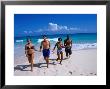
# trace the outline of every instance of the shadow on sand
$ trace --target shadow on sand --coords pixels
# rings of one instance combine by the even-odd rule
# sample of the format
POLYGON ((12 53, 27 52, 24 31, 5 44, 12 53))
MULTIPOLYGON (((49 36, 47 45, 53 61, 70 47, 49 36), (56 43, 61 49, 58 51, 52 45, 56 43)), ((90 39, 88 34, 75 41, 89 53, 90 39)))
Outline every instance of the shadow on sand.
MULTIPOLYGON (((23 71, 24 71, 25 68, 26 69, 28 67, 30 67, 30 65, 18 65, 14 67, 14 71, 18 70, 23 71)), ((26 71, 31 71, 29 70, 25 70, 26 71)))
MULTIPOLYGON (((31 67, 31 65, 18 65, 14 67, 14 71, 16 71, 16 70, 20 70, 20 71, 31 71, 29 69, 28 70, 26 68, 31 67)), ((46 63, 37 63, 37 64, 33 64, 33 67, 38 67, 38 68, 47 67, 46 63), (45 64, 46 66, 43 65, 43 64, 45 64), (42 66, 43 65, 43 66, 42 66)), ((54 64, 54 62, 53 63, 49 63, 49 64, 56 65, 56 64, 54 64)), ((55 59, 56 60, 56 59, 55 59)))

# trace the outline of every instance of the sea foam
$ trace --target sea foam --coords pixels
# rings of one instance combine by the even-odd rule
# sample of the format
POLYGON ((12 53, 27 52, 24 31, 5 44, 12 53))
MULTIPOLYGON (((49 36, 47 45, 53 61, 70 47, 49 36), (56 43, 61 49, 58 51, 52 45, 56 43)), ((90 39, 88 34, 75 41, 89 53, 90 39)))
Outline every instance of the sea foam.
POLYGON ((97 48, 97 43, 83 43, 81 44, 73 44, 73 45, 72 49, 75 50, 88 49, 92 49, 97 48))
MULTIPOLYGON (((50 38, 47 40, 57 42, 58 40, 58 38, 50 38)), ((38 42, 39 43, 44 40, 42 39, 38 39, 37 43, 38 42)))
POLYGON ((16 40, 16 42, 23 42, 23 40, 16 40))

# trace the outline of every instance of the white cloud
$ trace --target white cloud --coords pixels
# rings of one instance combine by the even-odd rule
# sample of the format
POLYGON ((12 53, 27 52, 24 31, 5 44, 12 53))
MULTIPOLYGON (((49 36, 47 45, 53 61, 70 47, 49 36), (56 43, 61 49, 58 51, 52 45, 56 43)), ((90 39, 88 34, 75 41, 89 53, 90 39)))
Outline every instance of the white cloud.
POLYGON ((35 31, 33 32, 42 32, 43 30, 44 29, 39 29, 35 31))
POLYGON ((67 30, 69 28, 66 26, 58 26, 59 31, 60 30, 64 29, 62 30, 67 30))
POLYGON ((25 34, 30 34, 34 32, 31 31, 24 31, 25 34))
POLYGON ((52 31, 64 30, 68 30, 68 27, 67 26, 63 26, 53 23, 49 23, 48 25, 48 29, 52 31))
POLYGON ((58 30, 58 25, 53 23, 49 23, 48 25, 50 26, 48 26, 49 30, 56 31, 58 30))
POLYGON ((75 27, 73 28, 73 27, 69 29, 71 30, 78 30, 80 29, 75 27))
POLYGON ((68 26, 64 26, 53 23, 49 23, 48 29, 52 31, 72 31, 79 30, 79 28, 75 27, 71 27, 69 28, 68 26))
POLYGON ((74 33, 79 31, 80 29, 76 27, 70 27, 63 25, 59 25, 55 23, 50 23, 52 22, 48 23, 48 27, 46 29, 40 28, 41 29, 37 29, 34 31, 29 30, 31 31, 24 31, 25 34, 32 34, 37 33, 41 34, 44 33, 48 33, 49 31, 49 33, 53 32, 58 33, 63 33, 61 32, 66 33, 74 33))
POLYGON ((23 32, 26 34, 29 32, 25 31, 23 32))
POLYGON ((63 26, 64 29, 67 29, 67 26, 63 26))
POLYGON ((31 31, 27 32, 30 33, 34 33, 31 31))

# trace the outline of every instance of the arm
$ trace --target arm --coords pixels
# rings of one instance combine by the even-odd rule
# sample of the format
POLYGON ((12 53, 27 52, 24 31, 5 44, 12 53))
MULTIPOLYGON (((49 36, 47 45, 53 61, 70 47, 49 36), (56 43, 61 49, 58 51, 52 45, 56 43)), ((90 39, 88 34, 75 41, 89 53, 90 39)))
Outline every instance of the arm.
POLYGON ((25 44, 25 53, 27 57, 27 46, 25 44))
POLYGON ((71 41, 71 49, 72 47, 72 39, 71 41))
POLYGON ((44 42, 41 42, 40 48, 40 52, 42 48, 42 43, 44 42))
POLYGON ((54 51, 57 45, 57 43, 56 43, 53 50, 54 51))
POLYGON ((50 48, 50 41, 49 43, 49 50, 50 48))
POLYGON ((66 40, 64 40, 64 46, 66 46, 66 40))
POLYGON ((33 46, 33 48, 36 52, 37 50, 35 48, 35 46, 33 46))
POLYGON ((61 44, 62 48, 64 48, 66 47, 62 44, 64 43, 61 44))

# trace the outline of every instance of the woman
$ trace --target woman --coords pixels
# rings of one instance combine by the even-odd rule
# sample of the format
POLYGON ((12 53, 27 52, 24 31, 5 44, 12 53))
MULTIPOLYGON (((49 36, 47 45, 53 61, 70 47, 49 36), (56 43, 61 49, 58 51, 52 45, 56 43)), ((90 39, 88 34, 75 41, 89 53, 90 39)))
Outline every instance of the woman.
POLYGON ((53 51, 54 51, 57 46, 57 55, 58 57, 56 61, 60 60, 60 65, 63 59, 63 53, 62 48, 64 48, 63 44, 62 43, 62 39, 60 38, 58 38, 58 42, 56 43, 54 48, 53 51), (61 59, 60 57, 61 55, 61 59))
POLYGON ((28 38, 27 43, 25 46, 25 52, 26 56, 28 59, 29 63, 31 63, 31 71, 33 71, 33 63, 34 57, 35 49, 33 45, 33 43, 32 45, 30 38, 29 40, 28 38))

